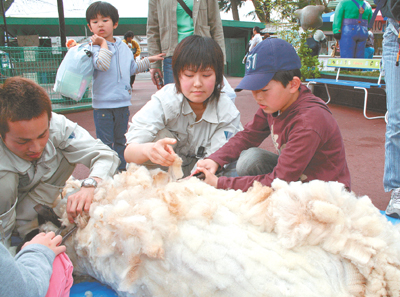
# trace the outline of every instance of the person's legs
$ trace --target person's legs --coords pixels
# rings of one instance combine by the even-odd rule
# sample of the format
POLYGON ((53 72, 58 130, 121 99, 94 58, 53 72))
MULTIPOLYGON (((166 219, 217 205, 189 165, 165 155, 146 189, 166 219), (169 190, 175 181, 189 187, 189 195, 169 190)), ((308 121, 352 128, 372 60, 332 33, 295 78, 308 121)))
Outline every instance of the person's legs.
POLYGON ((354 37, 356 41, 355 54, 354 58, 364 58, 364 56, 366 41, 368 37, 368 31, 367 27, 361 26, 356 26, 356 34, 354 37))
POLYGON ((164 81, 164 85, 171 83, 174 83, 174 80, 172 68, 172 57, 165 57, 163 61, 163 71, 164 81))
POLYGON ((397 33, 394 31, 400 27, 394 22, 390 22, 384 34, 383 45, 383 66, 385 74, 387 101, 387 110, 388 110, 386 130, 385 153, 385 162, 383 184, 384 182, 384 190, 388 192, 393 190, 391 200, 386 211, 387 215, 394 214, 400 215, 400 190, 395 190, 400 188, 400 164, 399 160, 400 154, 400 86, 400 66, 395 66, 399 46, 397 42, 397 33))
POLYGON ((130 78, 130 82, 131 88, 134 83, 136 75, 132 75, 130 78))
POLYGON ((118 154, 121 162, 118 169, 121 170, 126 170, 126 162, 124 156, 124 152, 126 145, 126 141, 125 134, 127 131, 130 113, 129 111, 129 107, 123 107, 121 108, 114 109, 114 117, 115 121, 114 126, 114 149, 118 154))
POLYGON ((243 151, 240 156, 237 162, 236 169, 238 176, 254 176, 258 175, 271 173, 277 164, 278 160, 278 155, 260 148, 250 148, 250 149, 243 151))
POLYGON ((356 26, 352 25, 344 25, 342 28, 342 32, 340 42, 339 40, 340 50, 340 57, 343 58, 354 58, 356 45, 356 42, 353 37, 355 32, 354 27, 356 26))
POLYGON ((366 47, 364 53, 364 58, 368 59, 372 59, 374 54, 374 48, 372 47, 366 47))
POLYGON ((395 66, 399 46, 397 42, 397 36, 390 30, 386 30, 384 35, 383 46, 383 59, 384 65, 387 98, 388 122, 386 126, 385 159, 384 183, 384 187, 387 192, 400 187, 400 164, 399 160, 400 154, 400 85, 400 66, 395 66))
POLYGON ((42 181, 32 188, 24 196, 24 198, 19 200, 16 210, 16 229, 18 232, 20 237, 23 238, 30 232, 38 227, 37 213, 33 208, 38 204, 43 204, 52 207, 55 201, 60 194, 65 185, 65 183, 72 174, 75 168, 76 164, 70 164, 66 158, 62 158, 59 163, 57 169, 49 179, 42 181))
POLYGON ((237 162, 238 161, 234 161, 234 162, 228 164, 224 166, 224 167, 217 175, 217 177, 223 176, 228 177, 238 177, 238 174, 236 170, 237 162))
POLYGON ((96 129, 96 137, 101 140, 104 144, 108 145, 111 149, 113 149, 114 137, 114 122, 112 109, 94 109, 93 111, 95 127, 96 129))

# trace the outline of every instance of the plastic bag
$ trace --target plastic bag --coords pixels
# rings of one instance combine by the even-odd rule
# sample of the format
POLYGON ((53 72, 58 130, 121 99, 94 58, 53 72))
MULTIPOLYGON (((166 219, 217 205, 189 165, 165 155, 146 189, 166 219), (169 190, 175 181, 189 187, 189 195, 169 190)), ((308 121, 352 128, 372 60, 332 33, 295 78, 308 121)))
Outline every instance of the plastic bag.
POLYGON ((64 96, 77 101, 81 100, 92 79, 94 69, 92 59, 91 45, 87 44, 76 46, 69 49, 63 60, 58 68, 54 88, 53 88, 55 92, 59 92, 64 96))

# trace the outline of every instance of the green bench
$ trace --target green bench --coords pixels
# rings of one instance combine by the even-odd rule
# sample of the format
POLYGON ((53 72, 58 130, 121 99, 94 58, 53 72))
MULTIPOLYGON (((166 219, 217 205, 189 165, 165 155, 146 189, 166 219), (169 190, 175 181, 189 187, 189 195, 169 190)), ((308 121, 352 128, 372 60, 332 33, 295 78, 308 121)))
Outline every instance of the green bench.
POLYGON ((381 83, 382 74, 380 71, 380 59, 366 59, 344 58, 329 58, 328 60, 327 67, 337 68, 336 79, 320 78, 306 79, 308 82, 307 87, 311 84, 324 84, 328 97, 326 104, 330 103, 331 97, 328 89, 328 85, 338 85, 354 87, 354 89, 359 89, 364 90, 364 106, 363 111, 364 117, 368 119, 372 119, 385 118, 385 116, 368 117, 366 113, 367 108, 368 94, 368 89, 373 88, 381 88, 385 89, 385 84, 381 83), (349 80, 339 79, 340 72, 341 68, 353 69, 370 70, 378 70, 380 73, 379 77, 376 82, 364 82, 349 80))

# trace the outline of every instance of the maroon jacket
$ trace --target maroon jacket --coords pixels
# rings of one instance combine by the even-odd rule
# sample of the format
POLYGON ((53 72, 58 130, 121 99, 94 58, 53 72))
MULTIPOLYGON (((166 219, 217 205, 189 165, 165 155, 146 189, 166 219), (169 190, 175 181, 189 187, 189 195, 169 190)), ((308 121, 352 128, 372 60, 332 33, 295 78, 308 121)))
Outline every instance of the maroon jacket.
POLYGON ((246 125, 243 131, 239 132, 234 136, 221 148, 208 157, 222 166, 238 159, 241 152, 252 147, 258 147, 272 132, 274 145, 278 150, 279 155, 278 162, 272 173, 263 175, 237 177, 233 178, 219 177, 217 187, 221 189, 240 189, 246 192, 256 180, 269 187, 275 178, 279 178, 288 182, 300 180, 304 182, 316 179, 327 181, 337 181, 344 184, 350 191, 350 175, 346 160, 343 140, 337 123, 326 104, 319 98, 313 95, 307 87, 301 86, 299 97, 291 106, 281 114, 267 114, 260 108, 256 113, 253 120, 246 125))

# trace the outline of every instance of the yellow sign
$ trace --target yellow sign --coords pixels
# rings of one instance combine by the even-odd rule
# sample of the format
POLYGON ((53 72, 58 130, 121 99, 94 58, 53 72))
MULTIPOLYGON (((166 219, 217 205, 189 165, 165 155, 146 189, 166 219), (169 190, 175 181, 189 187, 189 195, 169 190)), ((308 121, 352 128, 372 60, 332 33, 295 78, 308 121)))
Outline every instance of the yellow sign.
POLYGON ((378 59, 367 59, 345 58, 330 58, 329 57, 327 66, 334 67, 356 68, 363 69, 380 69, 380 60, 378 59))

